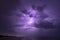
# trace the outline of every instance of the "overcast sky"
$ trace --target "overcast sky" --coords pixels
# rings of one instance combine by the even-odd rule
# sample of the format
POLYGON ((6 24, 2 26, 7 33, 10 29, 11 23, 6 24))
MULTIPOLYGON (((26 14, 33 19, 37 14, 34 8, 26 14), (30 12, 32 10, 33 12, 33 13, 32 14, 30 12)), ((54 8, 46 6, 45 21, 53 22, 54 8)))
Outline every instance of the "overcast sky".
MULTIPOLYGON (((42 6, 46 4, 47 5, 46 8, 44 10, 45 10, 44 12, 53 18, 55 18, 55 20, 56 22, 54 22, 55 23, 55 25, 59 25, 59 28, 58 28, 58 26, 57 26, 57 29, 54 29, 54 30, 44 31, 42 32, 42 31, 40 31, 40 36, 41 34, 43 35, 43 32, 45 35, 53 35, 54 34, 56 36, 57 34, 60 35, 59 32, 60 31, 59 28, 60 28, 59 22, 60 23, 60 1, 59 0, 43 0, 41 1, 39 0, 37 1, 37 0, 34 1, 34 0, 0 0, 0 33, 3 33, 4 34, 5 33, 6 34, 7 33, 8 34, 9 33, 9 34, 14 34, 15 32, 14 32, 14 27, 11 27, 12 24, 16 22, 12 22, 12 23, 10 22, 11 19, 10 18, 9 15, 14 15, 14 13, 11 12, 11 10, 15 10, 24 7, 27 8, 27 6, 29 7, 30 6, 33 4, 37 5, 37 6, 42 6), (9 20, 10 19, 10 20, 9 20)), ((15 18, 13 16, 11 18, 15 18)), ((42 30, 41 28, 40 30, 42 30)), ((17 17, 16 17, 17 18, 17 17)), ((13 19, 14 20, 14 19, 13 19)), ((15 20, 16 20, 16 19, 15 20)))

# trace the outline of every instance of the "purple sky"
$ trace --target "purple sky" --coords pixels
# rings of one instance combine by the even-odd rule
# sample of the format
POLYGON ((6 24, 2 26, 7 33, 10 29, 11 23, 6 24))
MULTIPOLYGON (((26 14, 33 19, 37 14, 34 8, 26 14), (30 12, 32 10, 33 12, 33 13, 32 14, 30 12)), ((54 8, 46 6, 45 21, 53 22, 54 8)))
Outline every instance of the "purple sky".
MULTIPOLYGON (((60 35, 59 33, 60 30, 59 30, 60 27, 59 27, 60 25, 59 24, 60 23, 60 18, 59 18, 60 17, 60 11, 59 11, 59 7, 60 7, 59 3, 60 4, 59 0, 42 0, 42 1, 40 1, 39 0, 37 1, 37 0, 34 1, 34 0, 10 0, 8 1, 8 0, 3 0, 3 1, 2 0, 0 1, 1 4, 0 4, 1 6, 0 6, 1 13, 0 13, 1 14, 0 17, 1 19, 0 19, 0 26, 1 28, 0 28, 0 35, 2 33, 4 34, 5 33, 6 34, 7 33, 7 34, 12 34, 13 35, 13 34, 16 34, 16 35, 21 35, 21 33, 25 34, 24 32, 25 32, 23 28, 23 32, 21 32, 22 31, 22 28, 20 27, 28 26, 33 29, 31 29, 32 30, 32 33, 30 32, 30 34, 29 34, 30 35, 30 34, 34 34, 35 33, 35 31, 33 32, 33 30, 35 30, 36 29, 36 34, 39 34, 40 36, 55 36, 59 34, 60 35), (55 29, 44 29, 44 27, 41 28, 35 27, 35 24, 39 24, 40 22, 43 22, 43 23, 46 21, 53 23, 54 26, 56 25, 57 27, 55 29), (31 8, 33 7, 31 7, 34 4, 35 6, 42 6, 46 4, 46 7, 44 8, 43 13, 44 13, 44 15, 46 14, 47 15, 49 16, 45 18, 42 20, 42 18, 40 18, 40 15, 43 15, 39 13, 42 13, 42 12, 36 12, 37 10, 36 11, 33 11, 31 8), (34 18, 34 17, 31 18, 31 17, 29 17, 29 14, 27 16, 26 13, 21 12, 20 9, 24 10, 24 7, 27 11, 30 12, 33 16, 39 16, 39 17, 34 18), (34 23, 32 25, 27 25, 28 23, 31 23, 32 21, 34 21, 34 23), (31 9, 31 11, 29 11, 31 9), (30 27, 30 26, 32 26, 32 27, 30 27), (34 23, 36 23, 34 24, 34 23), (33 19, 33 20, 32 20, 33 19), (41 21, 40 21, 41 20, 41 21)), ((45 24, 48 25, 48 24, 45 24)), ((45 17, 45 16, 44 16, 45 17)), ((40 25, 39 25, 40 26, 40 25)), ((30 31, 30 30, 29 30, 30 31)), ((29 33, 29 32, 28 33, 29 33)), ((27 34, 27 33, 26 34, 27 34)))

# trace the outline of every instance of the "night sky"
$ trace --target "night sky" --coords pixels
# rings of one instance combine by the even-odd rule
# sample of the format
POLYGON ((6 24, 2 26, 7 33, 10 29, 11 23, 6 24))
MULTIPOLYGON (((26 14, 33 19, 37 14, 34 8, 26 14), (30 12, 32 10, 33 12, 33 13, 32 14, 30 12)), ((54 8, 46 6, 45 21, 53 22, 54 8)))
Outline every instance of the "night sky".
MULTIPOLYGON (((34 25, 32 24, 33 26, 35 26, 35 29, 34 30, 36 29, 38 29, 36 30, 36 34, 38 36, 39 35, 39 36, 51 36, 52 37, 53 36, 57 37, 57 36, 60 36, 60 8, 59 8, 60 7, 60 1, 59 0, 0 0, 0 34, 3 34, 3 35, 10 35, 10 36, 14 36, 15 34, 17 37, 18 35, 21 36, 21 35, 27 35, 27 33, 24 33, 25 31, 22 31, 22 30, 25 30, 21 28, 22 26, 27 24, 26 21, 28 19, 30 20, 28 16, 26 16, 26 15, 30 15, 30 17, 35 16, 34 14, 29 14, 29 11, 25 11, 28 10, 29 8, 31 9, 30 13, 32 13, 33 12, 34 13, 33 10, 31 8, 32 7, 32 5, 35 5, 36 6, 36 9, 34 9, 34 7, 33 7, 34 10, 38 10, 39 12, 36 14, 38 16, 38 15, 41 15, 41 19, 40 16, 37 18, 37 20, 35 20, 36 18, 35 17, 34 22, 35 24, 34 25), (22 20, 20 19, 23 14, 26 14, 25 17, 24 17, 25 19, 22 20), (42 10, 44 13, 41 12, 43 14, 39 14, 41 10, 42 10), (43 6, 46 5, 45 8, 43 6), (40 21, 40 19, 44 21, 40 21), (25 18, 25 17, 27 17, 27 18, 25 18), (21 26, 20 24, 22 24, 21 26), (41 8, 41 10, 40 9, 41 8), (42 9, 43 9, 43 10, 42 9), (25 19, 26 19, 26 20, 25 19)), ((33 31, 33 29, 32 29, 32 32, 28 32, 28 35, 32 35, 35 34, 35 31, 33 31), (32 32, 34 32, 33 34, 32 32)), ((36 12, 35 12, 36 13, 36 12)), ((28 30, 28 29, 27 30, 28 30)))

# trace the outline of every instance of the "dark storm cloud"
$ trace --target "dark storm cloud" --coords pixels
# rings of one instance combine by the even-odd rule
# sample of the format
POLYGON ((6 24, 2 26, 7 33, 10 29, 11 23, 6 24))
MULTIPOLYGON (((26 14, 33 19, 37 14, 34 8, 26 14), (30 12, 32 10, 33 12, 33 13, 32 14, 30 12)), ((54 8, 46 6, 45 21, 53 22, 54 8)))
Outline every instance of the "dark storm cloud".
POLYGON ((0 9, 1 13, 0 14, 7 15, 10 15, 12 13, 9 14, 9 12, 13 9, 15 9, 19 7, 20 5, 20 4, 19 0, 0 0, 0 9))
MULTIPOLYGON (((0 34, 1 32, 9 32, 9 33, 12 32, 13 33, 12 29, 13 30, 13 28, 11 26, 9 26, 10 25, 8 20, 7 17, 8 18, 7 15, 12 15, 12 13, 9 13, 10 11, 20 7, 20 1, 19 0, 0 0, 0 34)), ((48 6, 48 8, 51 8, 51 7, 54 8, 55 11, 52 11, 52 13, 51 14, 56 15, 57 18, 56 20, 57 20, 57 24, 56 24, 57 29, 56 32, 54 32, 53 34, 51 33, 50 35, 52 34, 53 35, 55 33, 55 35, 59 35, 59 31, 60 31, 60 19, 59 19, 60 18, 59 4, 60 4, 59 1, 56 0, 50 0, 48 1, 48 0, 46 0, 47 2, 46 2, 48 6), (58 26, 58 27, 57 26, 58 26), (58 28, 59 27, 59 28, 58 28)), ((52 29, 55 28, 54 25, 52 23, 46 22, 46 23, 43 22, 38 25, 39 28, 46 28, 46 29, 52 29), (40 27, 40 26, 42 26, 40 27)), ((23 0, 22 1, 23 4, 25 5, 24 2, 27 4, 28 2, 25 1, 23 2, 23 0)), ((26 10, 23 10, 24 13, 26 12, 26 10)), ((15 25, 15 26, 20 26, 20 25, 15 25)), ((37 8, 40 9, 40 7, 37 8)), ((32 1, 31 2, 33 3, 32 1)), ((42 1, 43 2, 43 1, 42 1)), ((30 3, 30 2, 29 2, 30 3)), ((38 2, 37 2, 38 3, 38 2)), ((52 9, 53 10, 53 9, 52 9)), ((13 14, 14 15, 14 14, 13 14)), ((18 14, 19 15, 19 14, 18 14)), ((46 33, 47 33, 47 32, 46 33)))
POLYGON ((8 31, 12 32, 13 31, 9 29, 13 29, 8 25, 10 25, 8 19, 8 17, 6 16, 10 15, 14 15, 8 12, 12 11, 11 10, 15 9, 20 6, 19 2, 20 4, 19 0, 0 0, 0 33, 4 32, 2 33, 6 32, 10 32, 8 31), (19 6, 18 7, 18 5, 19 5, 19 6))

